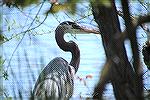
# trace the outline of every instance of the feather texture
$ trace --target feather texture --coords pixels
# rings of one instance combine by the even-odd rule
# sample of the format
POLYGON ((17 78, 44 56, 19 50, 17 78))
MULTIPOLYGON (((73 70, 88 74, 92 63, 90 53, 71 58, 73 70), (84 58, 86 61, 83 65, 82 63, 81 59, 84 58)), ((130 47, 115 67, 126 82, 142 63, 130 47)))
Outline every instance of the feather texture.
POLYGON ((37 100, 45 100, 46 98, 48 99, 50 98, 54 100, 64 100, 68 99, 72 96, 74 83, 73 80, 73 74, 71 74, 75 72, 70 72, 68 71, 72 71, 74 70, 70 68, 70 66, 67 61, 60 57, 58 57, 56 58, 51 61, 50 62, 43 70, 38 78, 38 79, 35 85, 34 91, 34 95, 37 100))

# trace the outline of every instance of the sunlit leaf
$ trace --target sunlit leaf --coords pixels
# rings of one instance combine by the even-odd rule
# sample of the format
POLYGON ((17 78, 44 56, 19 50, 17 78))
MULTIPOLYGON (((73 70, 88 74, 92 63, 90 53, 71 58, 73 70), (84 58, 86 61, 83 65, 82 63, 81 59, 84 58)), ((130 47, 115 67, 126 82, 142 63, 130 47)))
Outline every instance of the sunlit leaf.
POLYGON ((109 0, 90 0, 92 4, 96 4, 106 6, 106 7, 110 7, 111 5, 111 1, 109 0))
POLYGON ((72 14, 75 14, 76 10, 76 4, 81 0, 68 0, 68 1, 63 3, 59 2, 55 2, 58 0, 55 1, 55 0, 50 3, 52 3, 50 8, 46 13, 46 14, 51 13, 56 13, 60 11, 65 11, 63 10, 67 11, 72 14))
POLYGON ((68 4, 52 4, 51 7, 46 13, 56 13, 63 10, 67 10, 68 6, 69 8, 68 4))
POLYGON ((76 10, 78 9, 76 7, 77 3, 81 0, 68 0, 69 7, 70 11, 71 14, 75 14, 76 10))
POLYGON ((17 40, 20 40, 20 35, 14 34, 11 36, 13 37, 17 40))
POLYGON ((2 57, 1 55, 0 58, 0 66, 2 66, 3 65, 5 61, 2 57))
POLYGON ((0 42, 4 41, 4 37, 1 33, 0 36, 0 42))
POLYGON ((4 42, 6 40, 8 40, 4 35, 0 33, 0 44, 4 42))

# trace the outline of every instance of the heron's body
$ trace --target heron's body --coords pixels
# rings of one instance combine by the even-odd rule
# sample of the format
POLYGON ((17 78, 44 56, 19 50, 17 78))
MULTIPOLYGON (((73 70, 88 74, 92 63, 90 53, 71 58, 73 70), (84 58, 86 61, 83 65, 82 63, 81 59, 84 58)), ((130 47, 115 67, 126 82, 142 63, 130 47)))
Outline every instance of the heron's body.
POLYGON ((69 63, 67 61, 60 57, 56 57, 58 58, 55 58, 51 61, 49 63, 43 70, 40 75, 36 83, 34 90, 34 95, 36 95, 35 99, 36 98, 44 100, 46 100, 46 98, 49 99, 51 98, 53 100, 64 100, 68 99, 72 96, 74 83, 73 80, 73 76, 70 71, 71 71, 70 68, 69 63))

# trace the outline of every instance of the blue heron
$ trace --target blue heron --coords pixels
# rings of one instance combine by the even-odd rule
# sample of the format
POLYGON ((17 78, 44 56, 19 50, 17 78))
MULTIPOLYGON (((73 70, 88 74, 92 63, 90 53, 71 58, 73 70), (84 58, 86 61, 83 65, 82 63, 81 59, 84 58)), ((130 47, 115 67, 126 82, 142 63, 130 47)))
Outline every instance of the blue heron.
POLYGON ((34 97, 34 98, 42 100, 48 99, 57 100, 67 100, 72 97, 74 85, 74 76, 77 71, 78 71, 80 60, 80 51, 77 44, 76 43, 72 41, 66 42, 64 39, 64 34, 67 33, 78 32, 95 33, 97 34, 98 32, 94 30, 89 30, 91 29, 84 28, 73 22, 69 21, 66 21, 59 24, 55 31, 55 38, 58 45, 62 50, 67 52, 68 51, 72 53, 72 58, 69 64, 65 59, 64 59, 61 57, 57 57, 50 61, 47 66, 43 69, 38 78, 34 87, 33 93, 34 97))

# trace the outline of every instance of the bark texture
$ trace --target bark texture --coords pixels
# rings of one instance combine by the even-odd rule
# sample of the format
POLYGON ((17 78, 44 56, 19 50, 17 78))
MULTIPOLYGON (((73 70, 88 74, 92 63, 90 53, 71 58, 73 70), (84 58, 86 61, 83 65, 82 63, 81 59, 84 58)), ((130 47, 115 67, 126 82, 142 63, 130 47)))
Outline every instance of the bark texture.
MULTIPOLYGON (((132 20, 130 17, 130 14, 127 0, 122 0, 123 13, 124 21, 125 19, 126 30, 125 32, 121 32, 120 25, 119 21, 115 4, 113 0, 107 6, 103 3, 96 1, 98 2, 91 2, 93 15, 96 22, 99 26, 99 27, 101 34, 103 45, 105 52, 107 60, 105 65, 102 71, 99 82, 98 83, 94 90, 93 97, 95 99, 97 99, 101 100, 102 99, 102 95, 105 88, 105 85, 109 82, 111 82, 116 100, 143 100, 143 89, 142 74, 139 57, 138 47, 136 37, 136 29, 138 25, 133 25, 132 20), (124 38, 128 38, 129 39, 131 43, 131 47, 133 55, 133 65, 129 62, 126 51, 124 43, 124 38)), ((139 20, 139 24, 141 24, 141 20, 139 20)), ((148 18, 146 21, 142 21, 144 22, 148 21, 148 18)))

